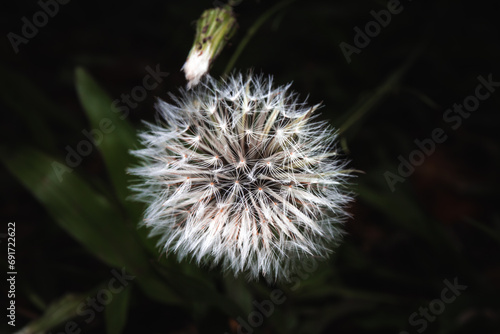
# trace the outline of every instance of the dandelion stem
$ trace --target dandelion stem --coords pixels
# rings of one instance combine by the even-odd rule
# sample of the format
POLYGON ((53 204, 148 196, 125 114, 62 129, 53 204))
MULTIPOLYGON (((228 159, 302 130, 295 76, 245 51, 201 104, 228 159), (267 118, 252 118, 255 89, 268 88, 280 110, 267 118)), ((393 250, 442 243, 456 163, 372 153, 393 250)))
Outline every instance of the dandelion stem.
POLYGON ((264 23, 275 13, 286 6, 295 1, 296 0, 284 0, 272 7, 259 17, 255 22, 248 30, 244 38, 242 39, 237 48, 228 62, 223 74, 226 75, 232 70, 237 60, 242 52, 253 36, 264 23))

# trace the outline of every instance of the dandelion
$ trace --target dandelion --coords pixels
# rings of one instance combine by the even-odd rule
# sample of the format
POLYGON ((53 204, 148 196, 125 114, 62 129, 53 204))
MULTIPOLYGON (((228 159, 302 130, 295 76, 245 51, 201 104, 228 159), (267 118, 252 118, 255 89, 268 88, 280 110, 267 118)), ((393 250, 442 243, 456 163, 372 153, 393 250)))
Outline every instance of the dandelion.
POLYGON ((324 122, 317 121, 315 112, 320 105, 309 106, 290 91, 290 85, 273 89, 272 77, 237 74, 219 82, 208 76, 192 90, 181 90, 180 97, 172 96, 173 104, 159 101, 156 107, 162 118, 158 124, 148 124, 148 130, 139 135, 144 148, 132 152, 143 161, 143 165, 130 169, 132 173, 140 177, 141 181, 133 186, 137 198, 148 203, 144 223, 151 228, 151 234, 160 236, 160 244, 167 253, 175 252, 179 259, 190 258, 201 264, 213 266, 218 264, 235 275, 246 274, 249 279, 258 279, 261 275, 269 281, 288 280, 300 262, 309 257, 326 258, 343 235, 342 225, 346 215, 344 208, 351 199, 345 187, 349 175, 345 161, 339 158, 335 149, 335 131, 324 122))

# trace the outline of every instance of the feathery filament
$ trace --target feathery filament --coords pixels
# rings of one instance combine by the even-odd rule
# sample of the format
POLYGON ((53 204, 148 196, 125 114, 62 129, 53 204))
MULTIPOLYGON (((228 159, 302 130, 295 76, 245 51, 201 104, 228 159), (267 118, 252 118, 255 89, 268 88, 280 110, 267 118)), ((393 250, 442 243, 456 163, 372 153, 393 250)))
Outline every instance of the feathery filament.
POLYGON ((181 98, 173 97, 175 104, 159 101, 157 108, 163 119, 159 125, 148 124, 148 131, 139 134, 144 148, 132 152, 143 160, 143 165, 132 169, 132 173, 141 177, 142 181, 133 187, 139 199, 149 203, 145 216, 145 224, 151 227, 151 234, 161 236, 160 243, 167 252, 174 251, 180 260, 191 256, 199 263, 214 265, 219 264, 236 275, 246 273, 251 280, 263 275, 267 280, 286 280, 303 257, 327 257, 342 235, 342 224, 346 214, 343 208, 351 199, 344 187, 349 176, 345 161, 338 159, 334 149, 335 131, 325 123, 315 120, 314 112, 320 105, 309 106, 299 102, 297 96, 289 91, 290 85, 273 89, 272 78, 238 74, 218 82, 209 76, 192 90, 181 91, 181 98))

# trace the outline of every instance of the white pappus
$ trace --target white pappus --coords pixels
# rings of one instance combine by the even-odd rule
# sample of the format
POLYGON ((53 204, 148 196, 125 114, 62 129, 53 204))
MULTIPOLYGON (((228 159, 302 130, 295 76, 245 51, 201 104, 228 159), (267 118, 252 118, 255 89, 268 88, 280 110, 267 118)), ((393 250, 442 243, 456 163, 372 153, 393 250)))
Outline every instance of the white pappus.
POLYGON ((193 90, 180 90, 180 97, 171 96, 174 104, 159 101, 156 106, 162 120, 156 124, 147 124, 148 129, 139 135, 144 148, 133 151, 143 164, 128 170, 141 178, 132 188, 137 199, 148 203, 143 223, 151 229, 151 234, 161 236, 160 244, 167 253, 175 252, 179 259, 192 258, 200 264, 214 266, 218 264, 235 275, 246 274, 249 279, 258 279, 261 275, 269 281, 287 280, 302 260, 308 257, 326 258, 343 235, 342 226, 346 216, 345 205, 352 200, 346 185, 351 175, 345 160, 339 157, 335 148, 336 133, 326 122, 318 121, 314 112, 320 105, 309 106, 290 90, 290 85, 274 88, 271 77, 250 75, 235 74, 218 81, 207 75, 193 90))

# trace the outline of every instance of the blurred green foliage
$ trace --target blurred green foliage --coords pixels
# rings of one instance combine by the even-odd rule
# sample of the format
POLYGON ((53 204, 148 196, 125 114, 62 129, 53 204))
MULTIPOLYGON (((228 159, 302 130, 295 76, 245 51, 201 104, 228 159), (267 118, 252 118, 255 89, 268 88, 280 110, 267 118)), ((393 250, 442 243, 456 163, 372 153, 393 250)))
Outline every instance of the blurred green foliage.
MULTIPOLYGON (((140 120, 154 120, 154 97, 170 99, 166 93, 186 84, 180 70, 194 38, 194 22, 210 2, 159 2, 150 0, 134 4, 120 2, 92 3, 73 2, 59 8, 60 12, 15 54, 7 40, 2 44, 0 68, 0 105, 3 115, 0 154, 3 181, 2 221, 17 221, 17 329, 27 333, 64 332, 71 320, 85 333, 237 333, 237 320, 251 321, 248 317, 278 289, 283 292, 284 303, 276 304, 254 333, 421 333, 500 333, 500 217, 498 203, 500 152, 498 141, 500 92, 493 93, 456 131, 449 128, 442 119, 443 112, 474 92, 479 74, 500 80, 499 26, 495 10, 469 2, 425 1, 402 2, 403 10, 348 63, 338 45, 342 42, 354 44, 355 26, 362 28, 374 18, 369 12, 386 9, 385 1, 296 1, 274 2, 243 1, 234 7, 239 26, 238 33, 216 61, 210 73, 220 75, 237 51, 236 67, 274 75, 278 84, 294 81, 293 88, 314 102, 323 101, 322 117, 341 130, 342 142, 354 168, 363 171, 356 179, 357 202, 350 208, 353 218, 346 223, 347 236, 332 258, 298 274, 293 282, 273 285, 232 277, 158 253, 155 239, 147 238, 147 230, 136 228, 145 207, 128 199, 130 179, 125 170, 135 161, 128 151, 137 145, 135 129, 142 127, 140 120), (397 172, 399 154, 406 158, 415 147, 414 140, 427 138, 435 127, 445 128, 449 140, 436 146, 435 152, 392 192, 384 176, 385 171, 397 172), (124 119, 112 103, 141 83, 146 67, 158 64, 171 75, 131 111, 124 119), (115 271, 128 273, 134 277, 91 322, 76 311, 109 287, 115 271), (68 147, 74 150, 85 137, 82 130, 100 129, 103 118, 114 126, 75 167, 68 166, 68 147), (420 308, 428 308, 454 278, 468 287, 440 314, 422 324, 420 308)), ((35 1, 20 1, 1 16, 8 31, 20 32, 22 16, 30 16, 41 8, 35 1)), ((13 331, 4 320, 0 330, 13 331)))

